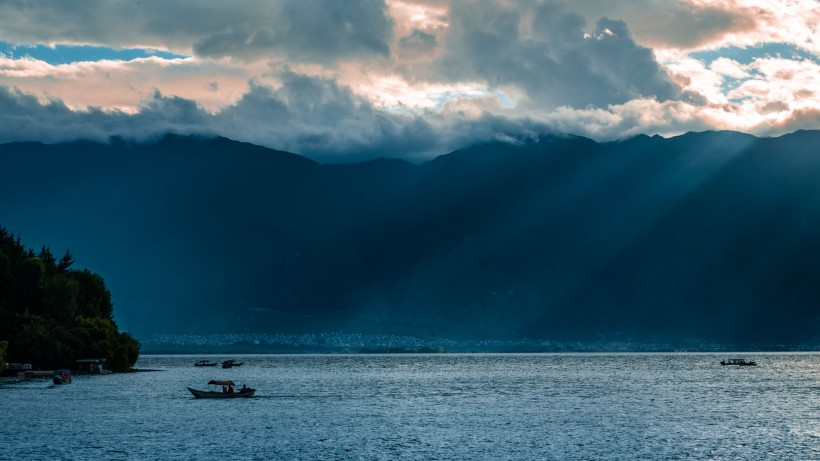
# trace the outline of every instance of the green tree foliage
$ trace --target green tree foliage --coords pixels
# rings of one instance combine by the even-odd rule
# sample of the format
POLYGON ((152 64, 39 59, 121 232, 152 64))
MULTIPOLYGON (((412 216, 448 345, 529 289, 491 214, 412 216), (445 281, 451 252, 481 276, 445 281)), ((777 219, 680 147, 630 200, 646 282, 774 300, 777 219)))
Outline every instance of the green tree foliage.
MULTIPOLYGON (((6 228, 0 227, 0 337, 7 341, 6 361, 30 363, 39 368, 73 368, 78 358, 106 358, 109 368, 122 370, 133 366, 139 356, 139 343, 127 333, 121 333, 113 319, 113 306, 110 293, 101 277, 85 269, 73 269, 74 257, 68 252, 58 260, 46 246, 37 254, 26 248, 6 228)), ((0 341, 0 353, 6 349, 0 341)))

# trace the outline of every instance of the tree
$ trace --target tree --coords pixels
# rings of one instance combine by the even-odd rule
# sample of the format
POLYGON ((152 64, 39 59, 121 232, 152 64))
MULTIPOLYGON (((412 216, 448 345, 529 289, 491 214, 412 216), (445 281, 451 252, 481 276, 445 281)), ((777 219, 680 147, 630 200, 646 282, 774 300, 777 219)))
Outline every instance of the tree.
POLYGON ((137 361, 139 353, 139 345, 128 333, 119 333, 114 322, 108 319, 98 317, 90 318, 84 318, 80 317, 72 335, 78 339, 81 344, 77 352, 80 356, 90 358, 105 358, 109 366, 113 369, 127 369, 137 361))
POLYGON ((77 283, 78 287, 77 299, 78 303, 78 314, 87 317, 101 317, 109 320, 113 318, 113 307, 110 291, 106 288, 102 277, 85 269, 71 273, 73 278, 77 283))
POLYGON ((57 266, 58 271, 63 272, 63 273, 67 272, 74 263, 74 259, 72 254, 67 250, 63 257, 60 260, 57 266))
POLYGON ((39 254, 39 258, 42 262, 46 270, 50 273, 56 272, 56 259, 53 254, 47 246, 43 246, 39 254))
POLYGON ((8 340, 4 350, 11 361, 29 363, 39 368, 69 368, 75 365, 75 360, 82 357, 105 358, 112 369, 127 369, 135 363, 139 354, 139 343, 127 333, 120 333, 114 320, 111 294, 100 276, 86 269, 71 269, 75 259, 68 250, 58 263, 46 245, 36 254, 22 245, 19 237, 15 237, 4 228, 0 226, 0 337, 8 340))

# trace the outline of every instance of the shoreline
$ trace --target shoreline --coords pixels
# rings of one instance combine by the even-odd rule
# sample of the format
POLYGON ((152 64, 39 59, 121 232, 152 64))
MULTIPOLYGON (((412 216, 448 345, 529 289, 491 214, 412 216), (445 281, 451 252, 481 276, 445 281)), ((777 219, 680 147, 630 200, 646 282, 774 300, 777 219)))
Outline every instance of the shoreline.
MULTIPOLYGON (((5 384, 27 380, 42 379, 51 379, 55 370, 37 370, 30 370, 25 372, 21 372, 16 376, 12 376, 8 375, 4 376, 0 376, 0 384, 5 384)), ((97 376, 123 374, 150 372, 160 372, 166 370, 156 369, 133 368, 126 370, 121 370, 117 371, 109 370, 104 373, 75 373, 72 369, 72 376, 97 376)))
POLYGON ((227 353, 221 352, 153 352, 141 353, 139 357, 171 357, 175 356, 196 357, 215 357, 274 356, 377 356, 381 355, 392 356, 445 356, 468 355, 592 355, 711 355, 718 356, 741 355, 787 355, 820 354, 820 350, 789 350, 785 351, 769 350, 742 350, 708 351, 689 350, 673 351, 602 351, 451 351, 434 353, 424 352, 403 352, 399 353, 387 352, 254 352, 227 353))

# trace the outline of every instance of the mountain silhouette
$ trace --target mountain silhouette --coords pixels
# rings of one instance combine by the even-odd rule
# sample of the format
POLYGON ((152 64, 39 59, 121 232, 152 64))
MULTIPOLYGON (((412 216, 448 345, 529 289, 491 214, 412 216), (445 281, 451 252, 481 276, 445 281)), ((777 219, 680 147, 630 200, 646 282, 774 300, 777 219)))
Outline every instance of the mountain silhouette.
POLYGON ((571 135, 549 135, 507 143, 479 143, 418 165, 392 158, 345 164, 320 164, 297 155, 221 138, 168 135, 153 143, 137 144, 113 138, 108 144, 79 142, 61 144, 15 143, 0 146, 0 224, 24 237, 28 246, 48 245, 58 254, 69 248, 78 257, 77 264, 101 274, 112 292, 118 322, 138 335, 154 332, 294 332, 347 331, 477 338, 585 338, 616 334, 659 337, 792 343, 817 339, 820 316, 820 131, 800 131, 777 138, 761 138, 734 132, 689 133, 672 138, 640 136, 606 144, 571 135))

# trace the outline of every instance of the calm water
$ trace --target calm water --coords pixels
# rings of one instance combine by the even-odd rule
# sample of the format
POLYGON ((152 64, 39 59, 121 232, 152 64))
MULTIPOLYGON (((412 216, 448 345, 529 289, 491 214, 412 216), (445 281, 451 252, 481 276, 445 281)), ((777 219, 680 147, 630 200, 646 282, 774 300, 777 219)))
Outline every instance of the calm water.
POLYGON ((655 459, 820 459, 820 354, 746 354, 760 363, 758 367, 720 367, 717 362, 728 355, 692 354, 524 355, 244 356, 245 366, 229 370, 193 368, 196 358, 224 359, 216 356, 143 356, 136 366, 163 371, 103 376, 76 377, 73 385, 54 386, 44 379, 0 386, 0 459, 41 460, 68 459, 464 459, 655 459), (184 387, 201 387, 212 378, 233 380, 258 389, 254 399, 195 400, 184 387))

